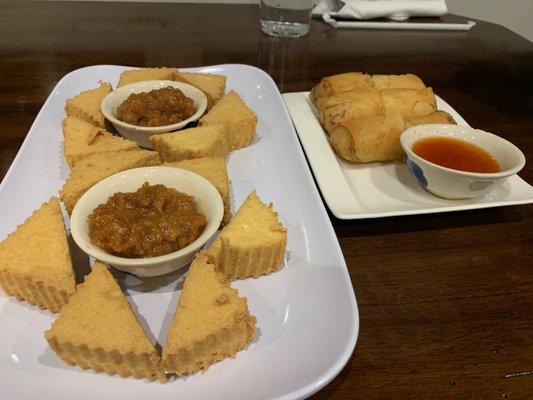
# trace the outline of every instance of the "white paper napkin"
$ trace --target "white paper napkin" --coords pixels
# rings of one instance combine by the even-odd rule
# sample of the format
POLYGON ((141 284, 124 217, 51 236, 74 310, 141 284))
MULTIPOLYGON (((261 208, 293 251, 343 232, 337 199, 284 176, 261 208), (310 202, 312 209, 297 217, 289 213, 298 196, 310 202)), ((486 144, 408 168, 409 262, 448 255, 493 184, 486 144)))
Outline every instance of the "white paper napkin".
POLYGON ((426 16, 430 17, 446 15, 447 11, 446 0, 341 0, 337 1, 333 0, 322 0, 315 8, 314 13, 319 14, 326 14, 332 17, 363 20, 378 18, 386 18, 398 21, 403 21, 411 17, 419 17, 426 16), (338 3, 342 4, 339 10, 338 3))

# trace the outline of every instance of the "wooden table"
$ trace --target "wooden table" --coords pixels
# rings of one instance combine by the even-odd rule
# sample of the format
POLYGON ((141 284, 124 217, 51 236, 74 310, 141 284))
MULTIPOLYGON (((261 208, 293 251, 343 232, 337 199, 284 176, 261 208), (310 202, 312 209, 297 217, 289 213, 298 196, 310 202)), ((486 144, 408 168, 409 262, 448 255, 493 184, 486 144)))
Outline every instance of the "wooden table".
MULTIPOLYGON (((203 5, 13 2, 1 4, 0 23, 0 177, 4 176, 44 100, 61 76, 74 69, 95 64, 114 64, 138 66, 197 66, 226 63, 243 63, 258 66, 272 75, 282 92, 308 90, 324 75, 354 70, 378 73, 417 73, 474 126, 500 134, 518 144, 529 160, 533 160, 533 44, 501 26, 481 22, 470 32, 441 32, 336 30, 319 21, 313 21, 310 35, 300 39, 278 39, 259 34, 257 6, 203 5)), ((522 206, 454 213, 358 221, 340 221, 331 217, 346 259, 359 305, 361 330, 354 355, 340 375, 313 399, 503 399, 533 399, 533 270, 532 266, 533 206, 522 206)), ((530 162, 520 175, 532 184, 533 169, 530 162)))

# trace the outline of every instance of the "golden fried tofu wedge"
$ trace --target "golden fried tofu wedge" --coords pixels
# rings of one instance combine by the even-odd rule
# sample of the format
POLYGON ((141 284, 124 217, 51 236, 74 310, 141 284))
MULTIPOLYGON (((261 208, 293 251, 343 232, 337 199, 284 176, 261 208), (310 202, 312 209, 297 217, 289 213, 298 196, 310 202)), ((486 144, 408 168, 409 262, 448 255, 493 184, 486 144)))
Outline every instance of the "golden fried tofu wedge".
POLYGON ((150 341, 119 286, 112 275, 104 264, 97 262, 92 266, 92 271, 63 308, 49 330, 45 332, 45 337, 52 349, 61 360, 68 364, 112 375, 118 374, 122 377, 133 377, 141 379, 166 381, 165 371, 160 367, 160 356, 150 341))
POLYGON ((226 85, 226 76, 215 74, 185 72, 177 72, 175 80, 187 83, 198 88, 206 95, 208 102, 207 108, 208 110, 224 96, 226 85))
POLYGON ((220 125, 212 125, 214 126, 197 127, 174 132, 152 135, 149 140, 152 146, 159 154, 162 161, 167 162, 179 161, 189 159, 209 157, 216 156, 226 158, 229 153, 228 139, 225 126, 220 125))
POLYGON ((6 294, 57 313, 75 291, 75 281, 64 223, 58 199, 53 197, 45 203, 28 218, 0 244, 0 286, 6 294))
POLYGON ((163 351, 163 364, 167 370, 180 375, 207 369, 211 365, 227 357, 235 357, 237 352, 247 347, 255 336, 255 330, 256 318, 249 313, 246 299, 239 296, 237 290, 232 288, 222 275, 215 271, 215 267, 204 253, 199 253, 191 265, 186 278, 184 284, 163 351))
POLYGON ((170 68, 162 67, 160 68, 146 68, 127 70, 121 73, 118 84, 118 87, 137 82, 151 80, 174 80, 177 73, 177 68, 170 68))
POLYGON ((201 118, 199 122, 200 126, 223 125, 227 128, 228 140, 230 146, 230 150, 238 149, 249 145, 255 137, 257 124, 257 116, 245 103, 236 92, 230 91, 217 103, 213 107, 208 113, 201 118))
POLYGON ((175 162, 164 163, 163 165, 181 168, 197 173, 208 180, 216 187, 222 198, 224 206, 224 214, 222 223, 227 224, 231 218, 229 189, 230 185, 226 165, 225 159, 221 157, 205 157, 207 158, 202 158, 186 160, 175 162))
POLYGON ((161 164, 157 152, 145 150, 132 150, 109 153, 101 153, 88 155, 80 160, 71 171, 70 175, 60 192, 60 197, 63 202, 68 213, 71 214, 74 207, 79 199, 87 190, 100 181, 116 173, 138 167, 151 166, 161 164))
POLYGON ((281 268, 285 254, 287 242, 287 231, 280 222, 277 214, 273 209, 271 204, 265 205, 253 190, 236 213, 234 217, 224 228, 207 251, 208 255, 214 260, 217 270, 226 276, 229 280, 242 279, 249 277, 256 277, 273 272, 281 268))
POLYGON ((65 158, 71 168, 85 156, 98 153, 105 153, 130 150, 139 148, 135 142, 116 136, 102 128, 90 124, 83 120, 76 117, 66 117, 63 121, 62 127, 63 131, 64 141, 63 145, 65 158))
POLYGON ((106 82, 100 82, 100 86, 97 88, 84 91, 72 98, 67 100, 65 110, 67 116, 77 117, 93 125, 103 128, 106 126, 106 121, 101 109, 101 103, 105 96, 111 92, 112 88, 110 84, 106 82))

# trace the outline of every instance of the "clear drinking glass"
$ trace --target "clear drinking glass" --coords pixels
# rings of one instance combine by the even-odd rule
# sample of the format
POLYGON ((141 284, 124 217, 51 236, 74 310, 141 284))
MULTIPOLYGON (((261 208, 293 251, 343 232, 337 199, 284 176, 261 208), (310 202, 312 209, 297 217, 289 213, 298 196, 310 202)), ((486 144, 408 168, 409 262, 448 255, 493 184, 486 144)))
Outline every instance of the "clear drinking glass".
POLYGON ((305 35, 309 32, 310 22, 312 9, 316 0, 261 0, 260 7, 260 22, 262 31, 269 35, 278 36, 288 36, 297 37, 305 35))

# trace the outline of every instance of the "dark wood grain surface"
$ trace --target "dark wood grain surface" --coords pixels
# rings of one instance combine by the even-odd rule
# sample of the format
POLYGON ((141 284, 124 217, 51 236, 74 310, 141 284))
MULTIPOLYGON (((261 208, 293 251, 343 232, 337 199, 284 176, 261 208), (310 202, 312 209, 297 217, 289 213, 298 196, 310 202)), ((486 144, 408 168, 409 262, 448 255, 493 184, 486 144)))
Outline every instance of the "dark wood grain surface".
MULTIPOLYGON (((96 64, 187 67, 226 63, 242 63, 258 66, 271 74, 282 92, 308 90, 324 75, 355 70, 373 73, 417 73, 472 125, 496 133, 513 141, 533 161, 533 43, 500 26, 482 22, 469 32, 445 32, 336 30, 317 20, 312 23, 310 36, 299 39, 276 39, 259 33, 257 6, 120 3, 1 2, 0 21, 0 178, 6 173, 36 115, 52 88, 62 76, 73 69, 96 64)), ((355 353, 340 375, 312 398, 322 399, 533 399, 533 269, 532 265, 533 211, 532 205, 453 213, 357 221, 339 221, 331 217, 348 265, 359 306, 361 328, 355 353)), ((533 183, 531 161, 519 175, 533 183)))

